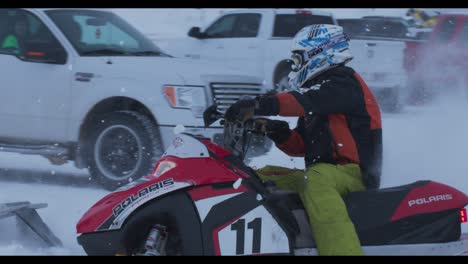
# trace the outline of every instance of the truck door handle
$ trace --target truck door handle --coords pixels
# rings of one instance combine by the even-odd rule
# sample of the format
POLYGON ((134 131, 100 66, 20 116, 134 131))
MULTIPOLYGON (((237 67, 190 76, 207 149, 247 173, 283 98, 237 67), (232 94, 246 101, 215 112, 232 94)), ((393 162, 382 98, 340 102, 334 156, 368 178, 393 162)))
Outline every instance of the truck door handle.
POLYGON ((200 54, 186 54, 185 57, 188 58, 196 59, 200 59, 200 54))
POLYGON ((366 43, 366 47, 374 47, 378 44, 375 43, 366 43))
POLYGON ((249 44, 248 49, 255 49, 258 47, 255 45, 250 45, 249 44))
POLYGON ((225 47, 223 45, 220 45, 216 46, 216 49, 222 49, 225 47))

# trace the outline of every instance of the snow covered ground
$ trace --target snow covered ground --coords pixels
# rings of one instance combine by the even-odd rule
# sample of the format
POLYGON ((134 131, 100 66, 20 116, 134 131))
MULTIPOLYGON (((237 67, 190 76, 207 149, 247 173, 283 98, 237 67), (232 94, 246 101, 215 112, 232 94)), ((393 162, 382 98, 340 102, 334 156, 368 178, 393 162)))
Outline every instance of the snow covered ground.
MULTIPOLYGON (((429 106, 419 107, 407 107, 401 114, 383 114, 384 160, 382 183, 383 187, 387 187, 405 184, 420 180, 434 180, 448 184, 468 193, 468 163, 467 156, 468 142, 466 136, 468 132, 468 124, 466 117, 468 113, 468 98, 461 96, 449 96, 429 106)), ((39 157, 5 153, 0 153, 0 202, 29 201, 34 203, 47 202, 49 207, 37 211, 64 244, 64 248, 39 248, 29 241, 12 239, 15 233, 10 227, 15 223, 10 219, 0 220, 0 228, 7 231, 0 236, 0 255, 81 255, 86 254, 76 242, 75 225, 79 219, 89 207, 108 192, 90 182, 86 170, 77 170, 70 164, 59 166, 50 165, 46 159, 39 157)), ((190 26, 195 26, 206 23, 219 13, 219 9, 211 9, 202 14, 193 10, 146 10, 144 15, 136 15, 128 10, 121 9, 117 11, 146 33, 179 36, 185 34, 190 26), (161 26, 156 29, 154 25, 148 23, 147 17, 158 20, 161 26)), ((302 168, 303 164, 302 159, 291 159, 274 148, 268 155, 254 159, 250 165, 258 167, 271 163, 284 166, 302 168)), ((342 17, 351 17, 365 15, 400 15, 404 13, 403 9, 375 10, 332 10, 342 17)), ((468 224, 464 224, 463 231, 468 233, 468 224)))

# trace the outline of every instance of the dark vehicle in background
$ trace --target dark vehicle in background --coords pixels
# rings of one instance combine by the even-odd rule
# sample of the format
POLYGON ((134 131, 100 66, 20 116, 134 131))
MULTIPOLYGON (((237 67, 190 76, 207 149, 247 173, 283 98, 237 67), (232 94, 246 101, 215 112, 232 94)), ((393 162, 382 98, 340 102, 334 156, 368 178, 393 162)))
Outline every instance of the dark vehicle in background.
POLYGON ((441 92, 460 92, 466 96, 468 92, 467 86, 468 82, 468 15, 458 14, 445 14, 439 16, 437 23, 426 41, 416 41, 408 42, 405 51, 405 69, 408 73, 409 95, 409 103, 416 104, 421 104, 430 101, 441 92))

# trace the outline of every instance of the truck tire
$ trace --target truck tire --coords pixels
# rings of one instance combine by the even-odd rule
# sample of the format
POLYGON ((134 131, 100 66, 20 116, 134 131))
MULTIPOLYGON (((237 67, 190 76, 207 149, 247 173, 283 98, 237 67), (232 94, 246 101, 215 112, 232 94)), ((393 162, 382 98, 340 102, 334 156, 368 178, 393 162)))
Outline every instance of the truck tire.
POLYGON ((380 105, 383 112, 392 113, 396 113, 401 111, 403 107, 400 101, 400 97, 399 94, 398 89, 385 89, 382 97, 380 105))
POLYGON ((431 95, 423 81, 411 81, 409 87, 409 94, 407 99, 407 103, 412 106, 423 105, 429 102, 431 97, 431 95))
POLYGON ((104 114, 95 119, 95 124, 93 128, 88 141, 89 146, 86 146, 89 169, 92 178, 109 190, 114 190, 119 187, 139 178, 151 174, 156 162, 161 156, 163 152, 161 141, 158 129, 155 123, 146 116, 137 112, 131 111, 117 111, 104 114))

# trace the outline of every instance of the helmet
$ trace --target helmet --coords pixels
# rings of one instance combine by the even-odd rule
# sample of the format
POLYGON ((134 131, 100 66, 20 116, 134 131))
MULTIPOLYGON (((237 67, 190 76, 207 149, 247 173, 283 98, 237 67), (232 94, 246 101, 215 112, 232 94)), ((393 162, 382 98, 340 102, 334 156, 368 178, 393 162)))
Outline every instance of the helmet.
POLYGON ((321 24, 307 26, 303 28, 297 33, 293 39, 291 49, 292 55, 291 59, 292 63, 292 70, 289 75, 289 84, 291 89, 299 89, 307 81, 315 77, 319 74, 333 67, 349 62, 353 57, 349 50, 349 39, 343 31, 342 27, 335 25, 321 24))

